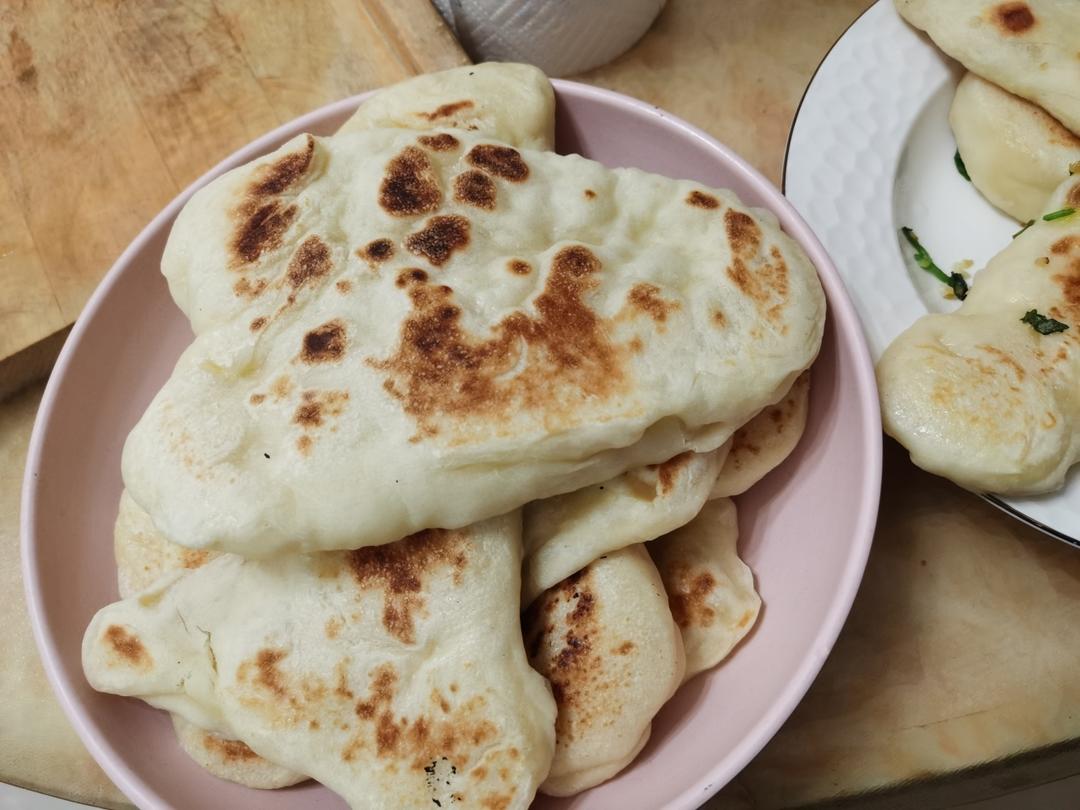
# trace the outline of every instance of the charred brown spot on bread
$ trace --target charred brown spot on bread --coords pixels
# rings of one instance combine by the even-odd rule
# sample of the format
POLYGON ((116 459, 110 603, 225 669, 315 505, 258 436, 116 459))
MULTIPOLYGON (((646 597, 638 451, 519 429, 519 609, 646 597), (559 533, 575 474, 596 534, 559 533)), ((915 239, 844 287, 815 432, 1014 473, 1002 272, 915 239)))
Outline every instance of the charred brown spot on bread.
POLYGON ((296 446, 299 453, 303 456, 309 455, 314 442, 311 436, 305 434, 298 437, 296 441, 296 446))
POLYGON ((355 703, 354 714, 361 726, 358 732, 342 751, 342 760, 351 761, 358 752, 366 749, 379 758, 396 760, 411 769, 434 777, 441 763, 445 763, 447 777, 458 774, 458 767, 477 760, 481 752, 486 757, 497 754, 490 750, 499 730, 487 717, 486 699, 478 695, 453 708, 443 701, 431 701, 441 709, 444 703, 447 710, 431 714, 420 712, 411 717, 396 711, 394 706, 399 676, 391 664, 381 664, 370 673, 367 693, 355 703))
POLYGON ((1052 317, 1070 320, 1073 324, 1080 325, 1080 261, 1074 263, 1073 273, 1056 275, 1052 278, 1061 288, 1068 311, 1067 316, 1062 313, 1055 315, 1051 312, 1052 317))
POLYGON ((181 564, 184 569, 191 570, 199 568, 211 559, 211 552, 207 550, 184 549, 181 555, 181 564))
POLYGON ((670 301, 663 298, 659 287, 650 283, 640 282, 632 286, 627 296, 627 301, 632 310, 645 314, 659 324, 665 323, 670 313, 679 309, 681 305, 676 301, 670 301))
POLYGON ((523 182, 529 177, 529 168, 519 152, 511 147, 492 144, 480 144, 472 148, 466 157, 470 164, 489 173, 511 182, 523 182))
POLYGON ((432 702, 439 707, 441 711, 445 714, 450 712, 451 706, 446 699, 438 689, 433 689, 431 694, 432 702))
POLYGON ((680 628, 697 627, 708 627, 712 625, 716 616, 714 608, 708 602, 718 584, 711 572, 702 570, 696 572, 684 565, 674 567, 673 576, 664 584, 668 587, 669 605, 673 619, 680 628))
POLYGON ((595 597, 589 590, 577 590, 576 599, 576 603, 574 609, 569 613, 568 617, 571 622, 576 624, 586 621, 595 610, 595 597))
POLYGON ((1050 249, 1052 254, 1059 255, 1066 255, 1075 250, 1080 250, 1080 236, 1070 235, 1057 240, 1052 244, 1050 249))
POLYGON ((1008 35, 1025 33, 1035 26, 1036 19, 1031 9, 1026 2, 1008 2, 997 5, 992 11, 993 18, 999 29, 1008 35))
POLYGON ((255 405, 259 405, 266 399, 266 395, 262 393, 253 393, 249 398, 250 404, 255 405))
POLYGON ((250 195, 259 197, 280 195, 287 190, 306 174, 312 163, 315 146, 315 138, 308 133, 304 146, 300 151, 285 155, 273 163, 260 167, 258 174, 249 190, 250 195))
POLYGON ((342 295, 348 294, 351 290, 352 286, 351 282, 345 279, 336 281, 335 285, 335 289, 342 295))
POLYGON ((712 317, 713 322, 716 327, 721 329, 726 327, 727 323, 727 318, 723 311, 719 310, 714 310, 712 317))
POLYGON ((357 251, 357 255, 373 266, 384 262, 393 257, 395 251, 394 244, 390 239, 382 238, 373 241, 357 251))
POLYGON ((726 234, 733 253, 731 263, 726 269, 726 274, 740 292, 752 302, 763 320, 780 325, 782 312, 789 299, 789 271, 782 254, 776 246, 770 247, 767 259, 759 254, 762 244, 762 234, 756 222, 747 214, 730 209, 724 213, 726 234))
POLYGON ((349 391, 339 390, 329 390, 325 391, 305 390, 301 396, 301 401, 294 413, 292 423, 306 429, 310 429, 322 426, 325 419, 341 416, 349 399, 349 391))
POLYGON ((497 191, 495 183, 489 175, 481 171, 475 170, 468 170, 454 178, 453 184, 455 201, 485 210, 492 210, 496 207, 497 191))
POLYGON ((438 427, 445 416, 447 433, 461 433, 463 416, 485 420, 521 409, 547 413, 560 410, 568 420, 576 418, 577 404, 592 399, 605 399, 624 391, 627 381, 620 350, 612 343, 605 324, 583 299, 598 284, 601 262, 587 247, 572 244, 556 253, 543 291, 533 302, 534 313, 520 310, 510 313, 492 328, 490 338, 476 338, 461 327, 461 312, 448 289, 402 273, 397 284, 408 291, 414 310, 404 321, 398 348, 389 358, 367 362, 388 374, 383 388, 403 403, 404 410, 417 421, 422 437, 438 427))
POLYGON ((254 332, 259 331, 265 327, 268 321, 266 317, 261 316, 252 320, 249 325, 249 329, 254 332))
POLYGON ((752 429, 752 422, 737 429, 732 438, 732 443, 728 458, 736 469, 740 468, 747 454, 754 456, 760 455, 761 449, 755 442, 755 435, 752 429))
POLYGON ((428 274, 423 270, 419 268, 406 268, 399 273, 395 281, 395 285, 399 288, 404 288, 414 283, 419 284, 427 283, 428 278, 428 274))
POLYGON ((1040 107, 1032 105, 1029 109, 1032 116, 1041 123, 1046 137, 1049 142, 1074 149, 1080 148, 1080 136, 1070 130, 1054 117, 1040 107))
POLYGON ((1021 382, 1026 378, 1027 374, 1025 370, 1015 358, 1009 353, 991 345, 985 344, 979 344, 976 348, 988 354, 1006 368, 1011 370, 1017 382, 1021 382))
POLYGON ((560 739, 570 741, 582 730, 601 718, 594 716, 602 710, 597 695, 617 684, 604 669, 606 654, 594 648, 599 640, 597 606, 590 566, 544 593, 526 612, 524 624, 526 647, 529 652, 531 665, 550 681, 557 706, 556 733, 560 739), (562 614, 564 631, 559 637, 555 631, 555 625, 545 618, 556 612, 562 614))
POLYGON ((686 202, 691 206, 706 209, 717 209, 720 205, 719 200, 714 196, 698 190, 693 190, 687 195, 686 202))
POLYGON ((443 104, 432 111, 418 114, 428 121, 434 121, 453 116, 463 110, 470 109, 475 106, 473 101, 465 99, 443 104))
POLYGON ((760 247, 762 235, 759 227, 750 215, 730 208, 724 214, 724 223, 727 236, 732 251, 737 255, 746 258, 756 253, 760 247))
POLYGON ((418 147, 408 146, 388 163, 379 194, 379 205, 392 216, 414 216, 431 212, 437 209, 442 202, 442 192, 432 165, 427 155, 418 147))
POLYGON ((128 665, 141 669, 149 669, 153 662, 149 653, 138 637, 119 625, 110 625, 105 632, 105 638, 114 653, 128 665))
POLYGON ((329 274, 332 268, 331 256, 329 247, 317 235, 311 235, 303 241, 291 259, 286 272, 286 280, 293 289, 298 289, 310 281, 314 281, 324 277, 329 274))
POLYGON ((367 699, 359 701, 355 707, 355 714, 362 719, 372 719, 379 708, 389 706, 393 699, 398 676, 392 666, 388 664, 381 664, 371 674, 367 699))
MULTIPOLYGON (((287 656, 287 652, 280 649, 265 648, 258 651, 254 660, 254 684, 280 697, 286 696, 287 691, 285 685, 284 678, 278 667, 279 662, 287 656)), ((241 678, 238 671, 238 681, 247 678, 241 678)), ((243 663, 239 666, 244 667, 243 663)))
POLYGON ((286 374, 278 377, 271 383, 270 391, 276 403, 288 397, 291 393, 294 387, 292 380, 286 374))
POLYGON ((339 319, 334 319, 315 328, 305 334, 303 339, 300 358, 304 363, 313 364, 340 361, 345 354, 347 345, 346 330, 345 324, 339 319))
POLYGON ((295 204, 283 205, 279 200, 273 200, 255 207, 244 217, 233 238, 232 251, 237 260, 234 264, 249 264, 258 259, 263 253, 280 247, 285 233, 297 217, 299 210, 295 204))
POLYGON ((591 189, 584 189, 584 195, 586 199, 591 200, 596 197, 596 192, 591 189))
POLYGON ((306 427, 317 427, 323 424, 322 412, 321 405, 317 402, 304 402, 299 405, 296 410, 293 417, 293 423, 306 427))
POLYGON ((459 146, 459 140, 449 133, 439 133, 432 135, 423 135, 418 138, 418 142, 422 145, 434 151, 440 152, 451 151, 459 146))
MULTIPOLYGON (((1056 240, 1051 246, 1051 252, 1058 256, 1071 257, 1065 260, 1067 265, 1065 272, 1053 274, 1052 279, 1061 289, 1067 313, 1059 317, 1051 312, 1052 317, 1067 320, 1080 327, 1080 237, 1073 235, 1069 235, 1056 240)), ((1073 335, 1066 333, 1071 337, 1075 339, 1073 335)))
POLYGON ((467 564, 468 539, 465 533, 436 529, 419 532, 394 543, 349 551, 346 556, 346 563, 359 587, 382 589, 384 598, 382 620, 386 631, 408 645, 415 642, 415 614, 425 606, 421 595, 426 580, 439 570, 450 567, 455 583, 459 583, 463 571, 467 564))
POLYGON ((288 154, 258 169, 242 200, 233 213, 237 222, 231 242, 232 267, 239 267, 256 261, 263 253, 280 247, 285 233, 299 214, 296 204, 285 204, 279 197, 306 175, 312 163, 315 146, 314 138, 308 134, 303 148, 298 152, 288 154))
POLYGON ((1080 208, 1080 182, 1073 185, 1066 195, 1066 201, 1070 207, 1076 208, 1080 208))
POLYGON ((438 267, 446 263, 454 252, 467 248, 470 238, 470 224, 468 219, 459 215, 442 215, 433 217, 427 221, 422 229, 406 237, 404 243, 407 249, 416 255, 423 257, 433 265, 438 267))
MULTIPOLYGON (((344 625, 344 621, 337 617, 333 617, 327 621, 324 628, 325 635, 328 639, 332 640, 337 638, 344 625)), ((339 678, 343 678, 343 674, 339 672, 339 678)))
POLYGON ((224 739, 211 734, 204 734, 202 741, 205 749, 225 762, 247 761, 257 759, 258 755, 248 746, 240 740, 224 739))
POLYGON ((252 300, 262 293, 267 288, 267 281, 264 279, 258 279, 253 282, 245 276, 236 281, 233 286, 234 295, 252 300))
POLYGON ((665 496, 673 489, 680 470, 684 468, 691 460, 694 455, 693 451, 687 451, 677 455, 657 466, 657 477, 660 494, 665 496))
POLYGON ((636 645, 631 641, 627 640, 611 651, 617 655, 626 655, 633 651, 636 645))
POLYGON ((532 265, 525 261, 518 259, 513 259, 507 262, 507 269, 512 273, 516 275, 527 275, 532 272, 532 265))

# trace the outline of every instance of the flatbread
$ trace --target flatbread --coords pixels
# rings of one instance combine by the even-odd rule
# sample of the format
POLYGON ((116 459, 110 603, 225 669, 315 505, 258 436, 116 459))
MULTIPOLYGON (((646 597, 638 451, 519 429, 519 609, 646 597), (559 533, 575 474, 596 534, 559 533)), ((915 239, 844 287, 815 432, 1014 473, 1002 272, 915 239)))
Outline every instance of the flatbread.
POLYGON ((321 139, 301 135, 264 159, 229 173, 196 194, 177 219, 162 264, 175 299, 198 335, 127 441, 123 457, 124 484, 162 532, 174 542, 254 556, 384 543, 429 526, 459 527, 544 497, 573 491, 684 451, 713 451, 765 404, 776 401, 818 353, 825 302, 814 268, 768 212, 744 208, 732 194, 628 169, 610 170, 580 157, 514 150, 459 131, 445 140, 401 130, 374 130, 321 139), (462 176, 473 203, 494 188, 491 210, 451 197, 462 176))
POLYGON ((753 627, 760 611, 761 600, 754 586, 753 572, 737 555, 738 529, 736 507, 730 498, 710 500, 692 521, 679 529, 648 544, 648 549, 663 581, 673 618, 681 631, 686 661, 684 681, 720 663, 753 627))
MULTIPOLYGON (((908 449, 914 464, 977 492, 1025 495, 1052 491, 1061 487, 1068 469, 1080 458, 1080 213, 1048 221, 1040 220, 1018 236, 979 273, 965 301, 955 313, 925 315, 890 345, 876 366, 884 429, 908 449), (1043 335, 1021 320, 1030 310, 1068 325, 1064 332, 1043 335)), ((1047 205, 1048 212, 1080 207, 1080 175, 1061 184, 1047 205)))
POLYGON ((1035 103, 1074 132, 1080 133, 1080 58, 1080 4, 1072 0, 939 0, 895 0, 898 11, 908 22, 927 33, 944 52, 960 62, 970 71, 1016 95, 1035 103))
POLYGON ((431 530, 384 547, 310 555, 286 555, 260 562, 224 554, 194 571, 172 573, 135 597, 105 607, 92 619, 83 644, 83 670, 95 690, 139 697, 227 740, 239 740, 265 759, 318 780, 357 807, 449 806, 453 794, 462 805, 525 808, 548 771, 554 749, 555 705, 547 685, 526 661, 519 622, 520 514, 514 513, 458 531, 431 530))
MULTIPOLYGON (((178 572, 195 570, 220 555, 216 552, 189 549, 167 541, 158 533, 148 515, 133 501, 125 490, 121 496, 114 534, 114 544, 120 597, 126 600, 151 587, 157 582, 178 572)), ((284 787, 304 781, 307 777, 276 765, 257 755, 241 741, 224 738, 207 731, 173 715, 173 723, 181 749, 216 777, 254 788, 269 789, 284 787)))
POLYGON ((649 738, 652 718, 678 687, 685 669, 681 636, 672 619, 660 578, 643 545, 634 545, 606 555, 542 595, 526 613, 523 624, 531 664, 551 682, 558 708, 555 754, 548 777, 541 786, 541 792, 555 796, 571 796, 613 777, 636 757, 649 738))
POLYGON ((1069 166, 1080 161, 1080 138, 1039 107, 1004 90, 969 72, 959 83, 950 112, 949 121, 971 181, 990 202, 1009 215, 1023 222, 1039 217, 1048 198, 1069 175, 1069 166))
POLYGON ((727 452, 726 446, 707 453, 684 452, 661 464, 633 469, 614 479, 573 492, 528 504, 524 511, 525 557, 522 580, 522 604, 527 606, 540 594, 609 552, 651 540, 690 521, 705 503, 727 452))
POLYGON ((735 432, 729 453, 713 486, 710 497, 715 498, 735 496, 744 492, 783 462, 795 448, 805 429, 809 400, 810 371, 808 370, 797 379, 783 399, 767 407, 735 432))
POLYGON ((418 76, 383 89, 363 103, 338 132, 345 133, 384 128, 399 128, 417 131, 456 129, 479 132, 517 148, 548 150, 554 149, 554 95, 550 82, 541 70, 531 65, 511 63, 482 63, 418 76))

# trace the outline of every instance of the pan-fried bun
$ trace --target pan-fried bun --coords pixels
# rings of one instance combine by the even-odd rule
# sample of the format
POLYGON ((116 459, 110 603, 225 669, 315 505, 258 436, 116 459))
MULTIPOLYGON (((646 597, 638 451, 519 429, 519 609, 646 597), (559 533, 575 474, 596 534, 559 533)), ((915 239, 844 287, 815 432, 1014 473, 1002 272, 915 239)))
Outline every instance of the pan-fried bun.
POLYGON ((660 577, 643 546, 637 544, 602 557, 582 571, 544 593, 527 612, 524 629, 531 664, 550 680, 558 706, 555 758, 540 791, 553 796, 570 796, 611 778, 630 763, 649 739, 652 718, 680 684, 684 669, 682 639, 670 613, 660 577))
POLYGON ((674 619, 681 631, 686 655, 685 680, 718 664, 753 627, 759 612, 761 601, 754 587, 753 574, 737 555, 738 529, 734 502, 729 497, 709 501, 691 523, 648 544, 648 549, 661 575, 674 619))
POLYGON ((520 514, 513 513, 460 531, 430 530, 386 546, 310 555, 284 555, 260 562, 224 554, 193 571, 173 573, 132 598, 104 607, 92 620, 84 638, 83 665, 89 683, 98 690, 142 698, 225 740, 239 741, 270 762, 318 780, 356 806, 419 807, 458 798, 462 805, 525 808, 548 771, 554 747, 555 706, 547 684, 527 663, 519 623, 520 514))
MULTIPOLYGON (((979 274, 962 305, 954 313, 925 315, 894 340, 876 364, 884 430, 908 449, 914 464, 974 491, 1026 496, 1060 489, 1068 471, 1080 458, 1080 213, 1038 220, 996 255, 979 274)), ((1080 175, 1061 184, 1044 208, 1053 215, 1080 208, 1080 175)))
POLYGON ((990 202, 1009 215, 1023 222, 1040 217, 1047 200, 1056 188, 1069 176, 1070 166, 1080 160, 1080 138, 1035 104, 1014 95, 969 72, 959 83, 949 114, 949 122, 971 181, 990 202))
POLYGON ((554 94, 550 83, 542 71, 531 65, 508 63, 481 63, 414 77, 381 90, 363 103, 338 132, 344 133, 383 128, 397 128, 419 131, 457 129, 479 133, 518 148, 549 150, 554 149, 554 94))
POLYGON ((382 544, 429 526, 458 527, 548 497, 602 482, 634 467, 662 462, 685 450, 712 451, 762 407, 777 400, 818 353, 825 302, 814 268, 768 212, 746 208, 730 193, 627 169, 612 170, 578 157, 515 149, 458 132, 452 149, 438 151, 407 130, 371 130, 323 139, 300 136, 275 153, 219 178, 194 196, 175 223, 162 264, 177 303, 191 318, 197 337, 128 439, 123 456, 124 483, 166 536, 184 545, 256 555, 382 544))

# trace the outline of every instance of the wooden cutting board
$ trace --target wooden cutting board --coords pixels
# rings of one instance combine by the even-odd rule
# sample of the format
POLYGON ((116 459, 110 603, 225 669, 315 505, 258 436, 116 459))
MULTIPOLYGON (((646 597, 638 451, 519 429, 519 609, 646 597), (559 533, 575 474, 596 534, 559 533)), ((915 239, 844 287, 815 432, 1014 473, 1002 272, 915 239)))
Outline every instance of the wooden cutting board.
POLYGON ((0 277, 0 362, 72 323, 97 283, 132 238, 176 193, 229 153, 270 129, 320 105, 417 74, 465 63, 467 58, 427 0, 315 0, 288 4, 273 0, 192 0, 188 2, 124 2, 120 0, 4 0, 0 5, 0 277))

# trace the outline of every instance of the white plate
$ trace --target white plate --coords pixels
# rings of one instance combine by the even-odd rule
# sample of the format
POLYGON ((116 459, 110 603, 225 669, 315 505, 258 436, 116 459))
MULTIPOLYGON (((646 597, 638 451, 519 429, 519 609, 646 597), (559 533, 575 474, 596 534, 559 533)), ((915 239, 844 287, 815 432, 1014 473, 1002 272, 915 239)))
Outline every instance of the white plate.
MULTIPOLYGON (((1021 226, 989 204, 954 168, 955 142, 946 117, 962 67, 939 51, 927 37, 903 21, 890 0, 879 0, 850 27, 824 59, 805 93, 791 131, 784 171, 784 192, 816 232, 833 259, 858 310, 875 361, 893 339, 924 313, 947 311, 958 304, 943 297, 944 286, 914 263, 911 249, 899 236, 901 226, 911 226, 938 265, 950 273, 961 260, 973 260, 972 273, 1006 245, 1021 226)), ((1080 473, 1075 467, 1061 492, 1030 498, 986 498, 1013 516, 1064 541, 1080 547, 1080 473)))

